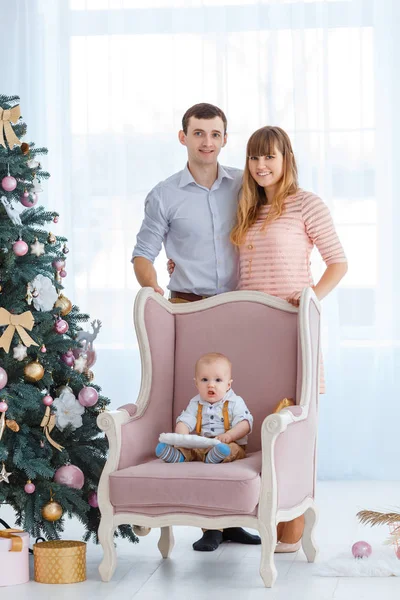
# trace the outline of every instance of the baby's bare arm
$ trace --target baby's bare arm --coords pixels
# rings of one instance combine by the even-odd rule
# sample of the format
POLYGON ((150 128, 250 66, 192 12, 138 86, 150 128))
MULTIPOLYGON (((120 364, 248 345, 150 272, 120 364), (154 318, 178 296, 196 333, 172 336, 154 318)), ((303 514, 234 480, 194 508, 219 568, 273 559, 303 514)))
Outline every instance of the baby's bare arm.
POLYGON ((247 420, 243 420, 231 429, 224 433, 215 437, 223 443, 230 443, 235 441, 247 435, 250 431, 250 425, 247 420))
POLYGON ((189 434, 190 432, 189 427, 188 429, 187 425, 182 422, 178 422, 175 428, 175 433, 180 434, 189 434))

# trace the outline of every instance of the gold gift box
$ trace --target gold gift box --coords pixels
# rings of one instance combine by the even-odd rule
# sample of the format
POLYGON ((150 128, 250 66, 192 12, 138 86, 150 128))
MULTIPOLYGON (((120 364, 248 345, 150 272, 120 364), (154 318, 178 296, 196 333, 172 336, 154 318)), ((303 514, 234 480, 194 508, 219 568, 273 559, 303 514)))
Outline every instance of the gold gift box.
POLYGON ((65 584, 82 582, 86 580, 86 543, 78 541, 57 540, 53 541, 41 542, 33 545, 34 563, 34 578, 36 582, 51 584, 65 584))

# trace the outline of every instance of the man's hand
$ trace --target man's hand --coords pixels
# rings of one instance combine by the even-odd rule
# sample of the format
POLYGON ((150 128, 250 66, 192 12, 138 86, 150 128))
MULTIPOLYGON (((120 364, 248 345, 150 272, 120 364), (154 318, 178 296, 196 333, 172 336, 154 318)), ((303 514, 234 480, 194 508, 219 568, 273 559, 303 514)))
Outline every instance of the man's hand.
POLYGON ((225 432, 225 433, 219 435, 214 439, 218 439, 221 443, 225 443, 228 444, 232 442, 231 435, 230 437, 229 432, 225 432))
POLYGON ((167 269, 170 276, 172 275, 175 269, 175 264, 173 260, 171 259, 169 259, 167 263, 167 269))

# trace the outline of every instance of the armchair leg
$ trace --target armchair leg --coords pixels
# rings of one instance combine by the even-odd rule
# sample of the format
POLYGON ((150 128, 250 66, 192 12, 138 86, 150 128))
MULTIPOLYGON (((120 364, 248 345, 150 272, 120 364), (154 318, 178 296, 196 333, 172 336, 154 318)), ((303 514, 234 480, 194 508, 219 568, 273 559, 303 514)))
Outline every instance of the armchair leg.
POLYGON ((305 521, 305 526, 303 535, 302 540, 302 546, 308 562, 314 562, 318 551, 313 535, 315 526, 317 519, 317 512, 316 507, 311 507, 304 513, 305 521))
POLYGON ((98 531, 98 538, 103 550, 103 559, 99 567, 99 571, 102 581, 107 582, 111 580, 115 570, 117 562, 117 558, 114 540, 114 532, 115 528, 113 527, 112 522, 108 522, 102 517, 98 531))
POLYGON ((277 542, 277 530, 274 523, 269 524, 261 523, 259 521, 259 532, 261 539, 261 555, 260 574, 266 588, 272 588, 277 578, 277 572, 274 560, 274 553, 277 542))
POLYGON ((174 541, 173 528, 170 526, 166 527, 162 527, 161 530, 160 538, 158 543, 158 547, 163 558, 168 558, 170 555, 174 546, 175 540, 174 541))

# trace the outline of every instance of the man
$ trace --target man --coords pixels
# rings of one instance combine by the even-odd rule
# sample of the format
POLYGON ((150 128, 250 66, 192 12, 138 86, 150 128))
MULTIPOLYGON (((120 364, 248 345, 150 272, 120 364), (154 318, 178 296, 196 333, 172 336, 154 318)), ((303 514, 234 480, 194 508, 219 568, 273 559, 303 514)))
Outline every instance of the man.
MULTIPOLYGON (((132 258, 136 278, 142 287, 148 286, 163 295, 164 291, 159 285, 153 263, 164 243, 167 256, 176 263, 170 282, 171 302, 191 302, 236 289, 238 278, 238 260, 236 251, 230 242, 229 237, 235 218, 242 173, 239 169, 221 166, 218 162, 218 155, 227 142, 227 121, 222 109, 202 102, 188 109, 182 119, 182 129, 179 133, 179 142, 187 148, 188 161, 185 168, 153 188, 145 200, 145 217, 138 235, 132 258)), ((260 538, 236 527, 223 530, 208 530, 203 532, 203 537, 192 545, 194 549, 200 551, 213 551, 225 540, 248 544, 261 544, 260 538)))

